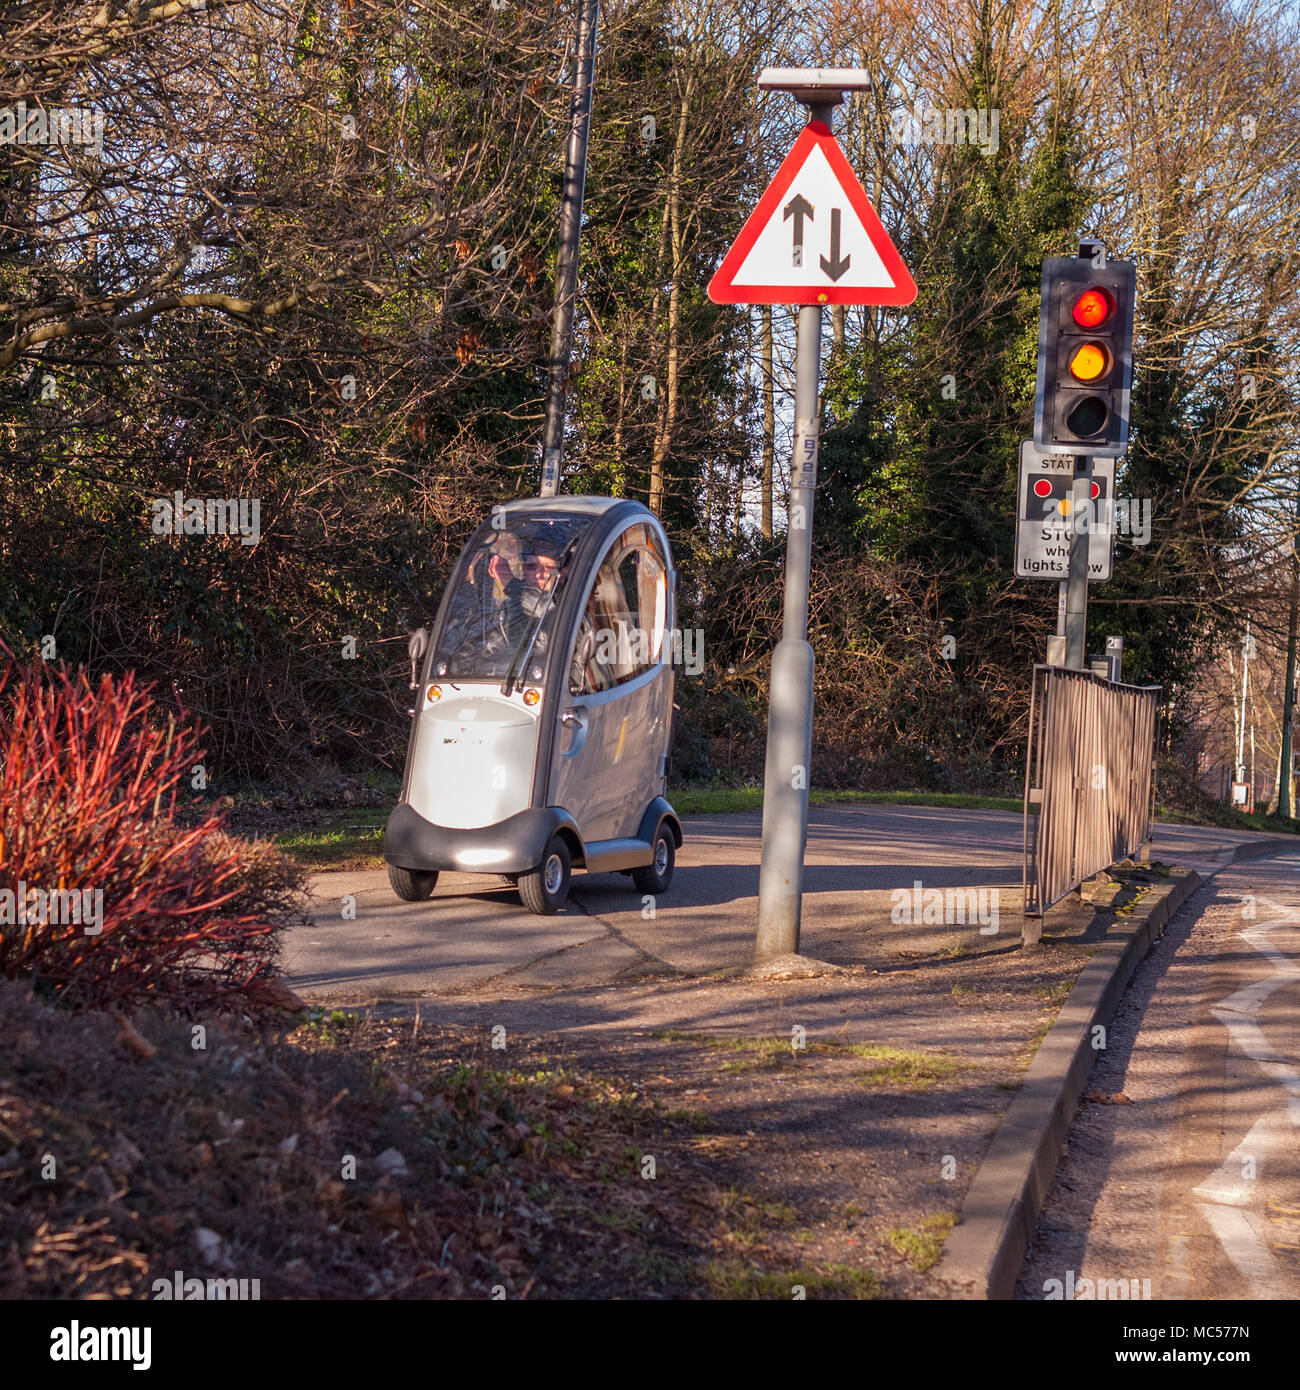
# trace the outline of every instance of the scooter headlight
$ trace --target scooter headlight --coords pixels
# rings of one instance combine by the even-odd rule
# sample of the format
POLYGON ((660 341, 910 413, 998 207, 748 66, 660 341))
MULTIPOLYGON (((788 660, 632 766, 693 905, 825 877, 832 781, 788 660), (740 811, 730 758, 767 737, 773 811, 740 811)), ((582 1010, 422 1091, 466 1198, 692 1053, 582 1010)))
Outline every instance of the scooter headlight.
POLYGON ((528 688, 523 694, 523 703, 529 707, 533 707, 537 705, 541 698, 541 692, 535 688, 528 688))
POLYGON ((458 862, 467 867, 474 867, 503 862, 509 857, 509 850, 502 848, 482 848, 480 849, 466 849, 459 852, 456 856, 458 862))
POLYGON ((443 693, 441 687, 436 684, 432 684, 427 688, 426 695, 428 702, 432 703, 441 699, 443 693))

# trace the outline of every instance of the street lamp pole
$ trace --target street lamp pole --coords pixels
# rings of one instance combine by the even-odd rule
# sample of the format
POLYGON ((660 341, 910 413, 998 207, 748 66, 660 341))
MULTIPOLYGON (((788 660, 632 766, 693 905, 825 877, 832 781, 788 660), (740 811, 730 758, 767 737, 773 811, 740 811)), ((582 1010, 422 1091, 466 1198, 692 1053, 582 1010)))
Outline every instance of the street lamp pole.
POLYGON ((582 0, 577 29, 575 67, 560 214, 559 246, 548 379, 540 497, 555 496, 559 487, 565 416, 566 384, 570 359, 573 314, 577 288, 577 273, 594 74, 595 46, 600 0, 582 0))

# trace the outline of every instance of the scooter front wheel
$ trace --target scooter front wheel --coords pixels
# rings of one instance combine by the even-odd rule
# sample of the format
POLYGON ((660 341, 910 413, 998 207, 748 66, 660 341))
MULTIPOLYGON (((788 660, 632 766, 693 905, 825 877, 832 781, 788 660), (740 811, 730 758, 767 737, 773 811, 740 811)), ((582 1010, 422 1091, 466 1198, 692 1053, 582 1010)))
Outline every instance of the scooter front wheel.
POLYGON ((388 874, 391 886, 398 896, 405 901, 412 902, 422 901, 429 898, 435 889, 439 876, 437 871, 424 872, 400 867, 389 863, 388 874))
POLYGON ((529 911, 538 915, 549 915, 559 910, 567 900, 571 879, 571 856, 567 844, 560 836, 554 835, 548 843, 541 864, 535 870, 519 875, 518 888, 522 902, 529 911))

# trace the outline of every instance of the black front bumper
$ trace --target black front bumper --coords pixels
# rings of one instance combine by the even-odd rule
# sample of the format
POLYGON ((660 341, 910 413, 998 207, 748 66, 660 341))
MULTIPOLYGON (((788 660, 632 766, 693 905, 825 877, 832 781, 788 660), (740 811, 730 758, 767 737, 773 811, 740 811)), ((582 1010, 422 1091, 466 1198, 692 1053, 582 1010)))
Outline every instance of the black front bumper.
MULTIPOLYGON (((407 802, 399 803, 390 816, 385 831, 383 853, 386 861, 399 867, 420 871, 450 871, 491 874, 525 873, 538 867, 551 836, 563 828, 571 832, 573 844, 581 849, 581 840, 575 820, 559 807, 530 808, 492 826, 469 829, 442 827, 425 820, 407 802)), ((575 852, 575 862, 581 862, 581 855, 575 852)))

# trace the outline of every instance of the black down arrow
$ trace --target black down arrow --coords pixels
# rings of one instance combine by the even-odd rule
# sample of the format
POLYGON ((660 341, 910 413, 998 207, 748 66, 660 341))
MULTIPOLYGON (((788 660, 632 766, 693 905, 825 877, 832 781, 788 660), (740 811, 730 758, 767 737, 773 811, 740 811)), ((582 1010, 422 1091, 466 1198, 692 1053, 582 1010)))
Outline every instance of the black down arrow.
POLYGON ((820 257, 820 268, 833 281, 838 281, 851 264, 851 256, 840 257, 841 233, 841 208, 832 208, 830 216, 831 221, 830 238, 830 259, 824 256, 820 257))

